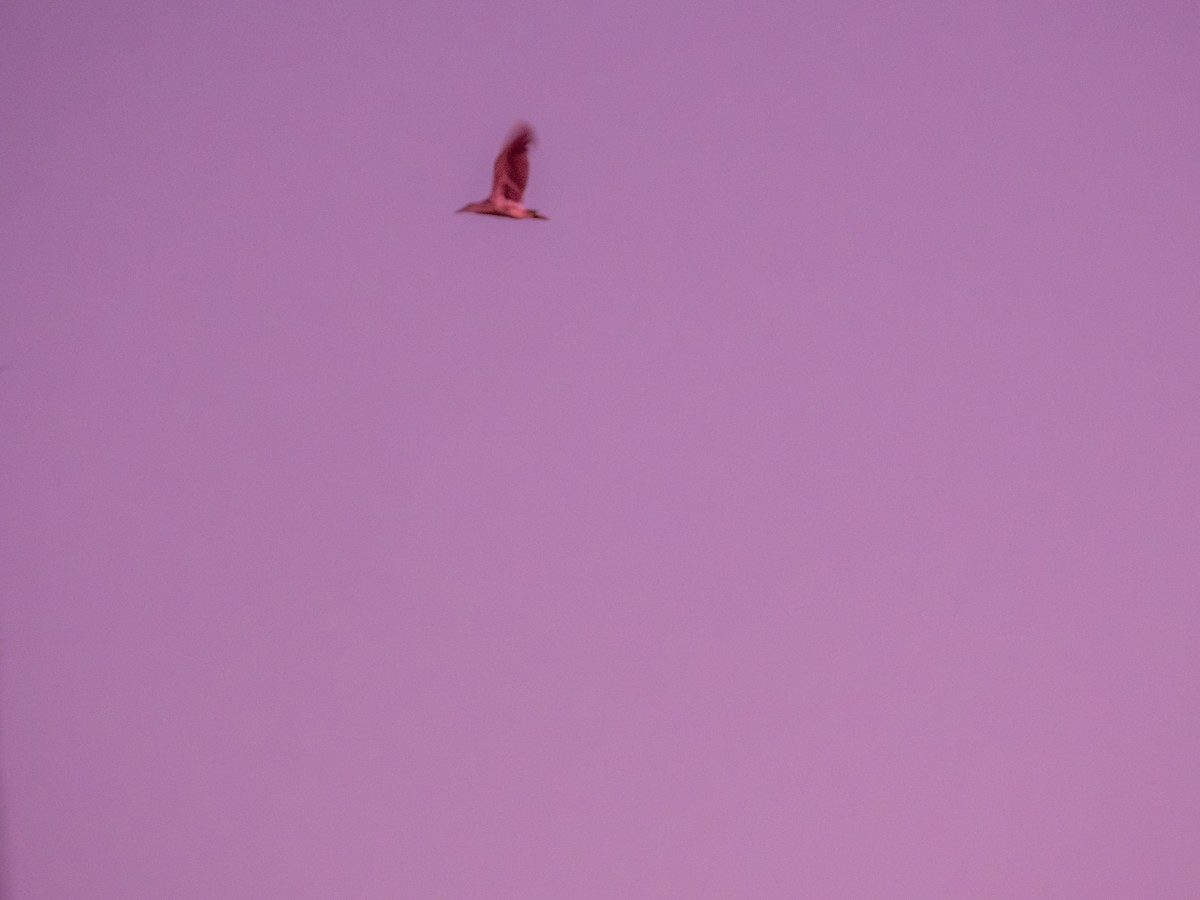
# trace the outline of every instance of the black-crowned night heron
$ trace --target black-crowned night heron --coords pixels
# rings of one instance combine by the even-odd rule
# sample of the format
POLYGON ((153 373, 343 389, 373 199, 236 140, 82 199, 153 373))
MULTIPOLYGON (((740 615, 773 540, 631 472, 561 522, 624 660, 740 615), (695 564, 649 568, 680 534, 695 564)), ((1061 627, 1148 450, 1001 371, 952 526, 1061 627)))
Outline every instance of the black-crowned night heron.
POLYGON ((534 139, 534 132, 527 123, 517 122, 494 163, 494 176, 491 194, 486 200, 468 204, 456 212, 470 212, 508 217, 518 219, 527 218, 548 219, 535 210, 528 209, 521 203, 529 174, 529 164, 527 151, 534 139))

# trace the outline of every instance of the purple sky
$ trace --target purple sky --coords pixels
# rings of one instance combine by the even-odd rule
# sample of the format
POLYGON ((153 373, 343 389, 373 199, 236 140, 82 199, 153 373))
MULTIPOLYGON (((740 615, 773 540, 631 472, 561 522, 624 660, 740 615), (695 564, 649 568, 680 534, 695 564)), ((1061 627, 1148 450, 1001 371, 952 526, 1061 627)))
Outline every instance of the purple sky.
POLYGON ((0 664, 4 869, 10 900, 465 898, 473 900, 1193 898, 1200 896, 1200 18, 1194 2, 657 2, 59 2, 12 0, 0 6, 0 364, 0 664), (493 156, 515 118, 538 128, 527 200, 549 223, 452 214, 487 193, 493 156))

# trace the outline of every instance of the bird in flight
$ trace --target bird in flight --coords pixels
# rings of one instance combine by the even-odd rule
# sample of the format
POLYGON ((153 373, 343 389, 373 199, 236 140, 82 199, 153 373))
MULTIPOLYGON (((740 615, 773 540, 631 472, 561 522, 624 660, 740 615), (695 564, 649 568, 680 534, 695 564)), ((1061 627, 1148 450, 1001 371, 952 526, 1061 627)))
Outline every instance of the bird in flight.
POLYGON ((522 199, 529 175, 529 164, 527 152, 534 139, 534 132, 527 123, 518 122, 514 127, 494 163, 494 174, 491 194, 486 200, 468 204, 456 212, 470 212, 508 217, 518 219, 526 218, 547 219, 544 215, 523 205, 522 199))

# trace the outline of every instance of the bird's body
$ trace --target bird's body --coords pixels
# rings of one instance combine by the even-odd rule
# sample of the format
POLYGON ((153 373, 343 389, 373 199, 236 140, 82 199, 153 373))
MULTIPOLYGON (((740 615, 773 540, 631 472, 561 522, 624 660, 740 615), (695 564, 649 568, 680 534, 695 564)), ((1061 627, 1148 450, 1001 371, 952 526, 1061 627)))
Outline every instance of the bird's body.
POLYGON ((529 164, 527 152, 534 139, 533 129, 527 123, 517 122, 494 163, 494 176, 491 194, 486 200, 468 204, 458 211, 494 215, 518 219, 527 218, 547 219, 537 211, 526 208, 521 201, 529 174, 529 164))

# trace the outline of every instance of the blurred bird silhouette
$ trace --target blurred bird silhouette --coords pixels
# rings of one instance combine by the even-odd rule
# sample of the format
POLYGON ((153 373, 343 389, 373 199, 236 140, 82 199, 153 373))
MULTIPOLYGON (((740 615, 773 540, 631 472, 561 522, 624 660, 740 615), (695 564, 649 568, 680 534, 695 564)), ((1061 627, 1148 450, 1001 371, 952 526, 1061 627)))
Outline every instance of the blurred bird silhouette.
POLYGON ((521 201, 529 176, 528 149, 534 140, 534 133, 530 125, 519 121, 514 127, 494 163, 494 175, 491 193, 486 200, 468 204, 456 212, 470 212, 508 217, 518 219, 527 218, 548 219, 536 210, 526 208, 521 201))

